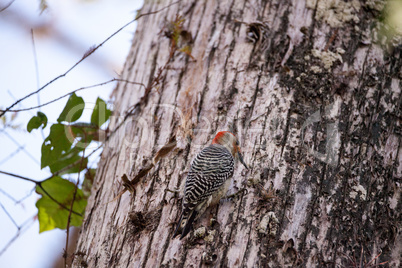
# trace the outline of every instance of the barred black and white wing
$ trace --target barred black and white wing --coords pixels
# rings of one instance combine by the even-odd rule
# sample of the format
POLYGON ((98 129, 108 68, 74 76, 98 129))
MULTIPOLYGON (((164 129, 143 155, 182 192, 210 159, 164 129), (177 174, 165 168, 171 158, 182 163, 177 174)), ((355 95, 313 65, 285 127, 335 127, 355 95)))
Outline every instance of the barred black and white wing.
POLYGON ((225 147, 214 144, 207 147, 198 154, 193 161, 186 181, 185 190, 185 198, 184 196, 185 203, 198 203, 207 198, 221 186, 223 185, 225 181, 233 175, 234 169, 234 159, 230 152, 225 147))
POLYGON ((207 200, 220 190, 227 180, 233 176, 234 168, 234 160, 232 155, 224 146, 217 144, 212 144, 204 149, 196 156, 191 165, 189 173, 186 180, 182 214, 175 232, 174 237, 181 232, 181 238, 188 234, 194 221, 199 213, 205 211, 207 200))

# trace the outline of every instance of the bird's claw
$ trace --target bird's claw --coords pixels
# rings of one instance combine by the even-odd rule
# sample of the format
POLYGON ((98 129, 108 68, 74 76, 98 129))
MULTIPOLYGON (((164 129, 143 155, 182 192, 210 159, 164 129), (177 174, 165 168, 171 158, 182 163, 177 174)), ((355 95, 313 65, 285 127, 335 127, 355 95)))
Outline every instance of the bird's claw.
POLYGON ((225 198, 230 199, 236 197, 242 193, 245 192, 246 196, 248 194, 248 190, 246 188, 242 188, 242 189, 233 194, 230 195, 225 198))

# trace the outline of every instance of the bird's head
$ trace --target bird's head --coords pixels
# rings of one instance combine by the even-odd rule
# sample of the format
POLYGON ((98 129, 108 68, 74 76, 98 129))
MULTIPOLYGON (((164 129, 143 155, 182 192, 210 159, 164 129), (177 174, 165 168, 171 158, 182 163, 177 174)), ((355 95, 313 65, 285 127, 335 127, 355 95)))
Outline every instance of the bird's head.
POLYGON ((248 169, 248 168, 244 161, 240 150, 239 143, 235 135, 228 131, 221 131, 216 134, 216 135, 212 142, 212 144, 219 144, 225 147, 231 152, 233 156, 238 158, 243 165, 248 169))

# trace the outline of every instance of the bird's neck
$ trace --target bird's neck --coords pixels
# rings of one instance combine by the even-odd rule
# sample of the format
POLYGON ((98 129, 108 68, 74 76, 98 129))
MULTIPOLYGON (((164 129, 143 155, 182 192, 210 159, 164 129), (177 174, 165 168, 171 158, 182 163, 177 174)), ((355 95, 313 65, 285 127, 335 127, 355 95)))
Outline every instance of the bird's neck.
POLYGON ((227 145, 229 144, 224 144, 214 143, 216 144, 211 144, 213 145, 222 147, 226 149, 231 153, 233 157, 235 157, 234 152, 231 147, 232 146, 227 145))

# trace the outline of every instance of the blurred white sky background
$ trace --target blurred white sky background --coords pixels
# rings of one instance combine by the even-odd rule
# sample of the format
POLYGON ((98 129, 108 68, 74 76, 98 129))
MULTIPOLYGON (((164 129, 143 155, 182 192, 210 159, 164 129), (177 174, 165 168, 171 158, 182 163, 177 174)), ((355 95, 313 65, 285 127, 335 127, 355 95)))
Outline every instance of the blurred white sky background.
MULTIPOLYGON (((57 76, 65 72, 77 62, 91 46, 97 45, 122 26, 134 18, 138 9, 142 6, 142 0, 101 0, 85 1, 81 0, 57 1, 51 0, 47 1, 49 9, 41 14, 39 8, 40 0, 15 0, 9 7, 0 13, 0 108, 6 108, 14 102, 37 89, 36 71, 39 71, 39 86, 43 85, 57 76), (38 68, 36 70, 32 43, 31 28, 34 32, 38 68)), ((111 39, 65 77, 60 79, 39 93, 39 97, 35 95, 23 101, 14 108, 28 108, 51 100, 78 88, 104 82, 118 76, 121 71, 133 37, 136 24, 132 24, 111 39)), ((50 175, 48 168, 40 170, 41 145, 49 130, 49 125, 42 135, 41 130, 34 130, 30 133, 26 132, 26 125, 31 117, 36 114, 37 110, 19 112, 13 124, 20 127, 14 129, 0 125, 0 170, 28 177, 39 181, 50 175)), ((0 267, 52 267, 54 260, 62 255, 66 236, 65 230, 54 230, 39 234, 39 222, 35 219, 26 232, 22 233, 0 257, 0 267)), ((0 174, 0 252, 18 232, 16 225, 20 226, 37 213, 35 203, 39 196, 34 193, 30 194, 35 184, 0 174), (28 195, 30 196, 18 205, 13 199, 18 200, 28 195), (12 221, 4 210, 11 215, 12 221)), ((76 94, 84 98, 88 110, 79 121, 89 121, 90 112, 98 96, 107 101, 115 83, 84 90, 76 94)), ((55 123, 67 100, 66 98, 40 109, 48 116, 49 123, 55 123)), ((13 0, 0 0, 0 10, 13 0)), ((76 179, 76 174, 73 174, 71 179, 76 179)))

